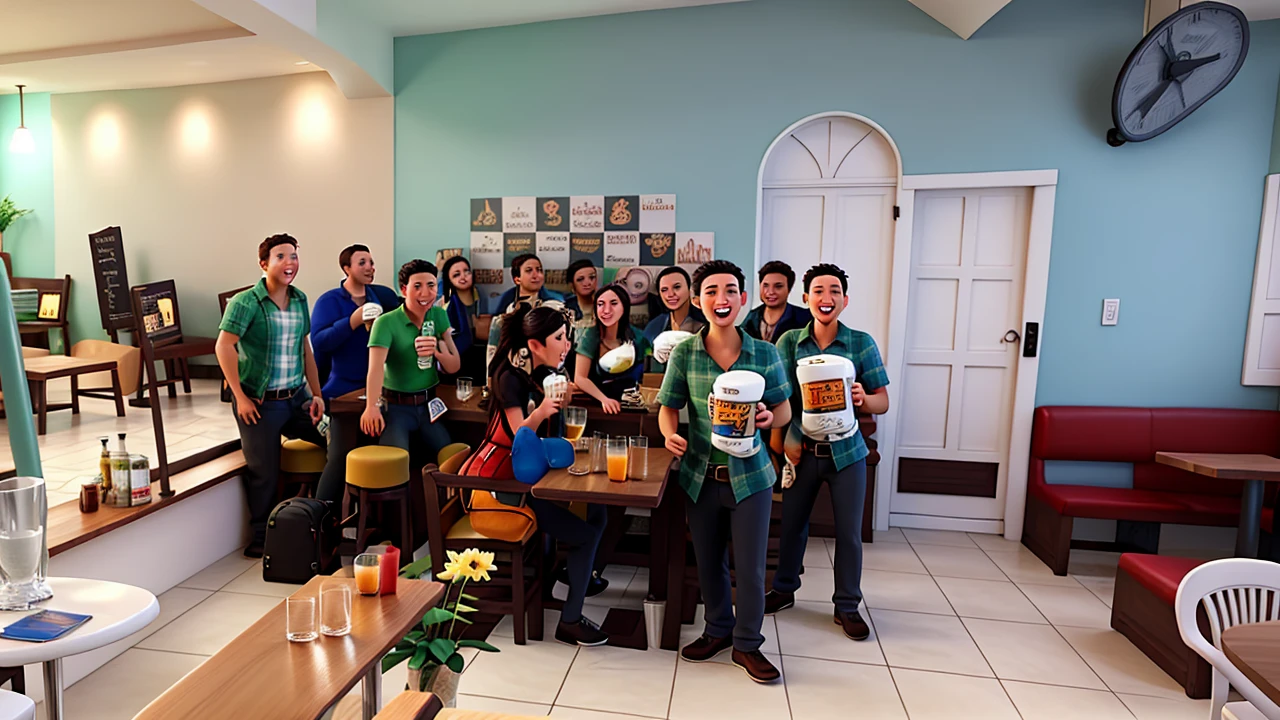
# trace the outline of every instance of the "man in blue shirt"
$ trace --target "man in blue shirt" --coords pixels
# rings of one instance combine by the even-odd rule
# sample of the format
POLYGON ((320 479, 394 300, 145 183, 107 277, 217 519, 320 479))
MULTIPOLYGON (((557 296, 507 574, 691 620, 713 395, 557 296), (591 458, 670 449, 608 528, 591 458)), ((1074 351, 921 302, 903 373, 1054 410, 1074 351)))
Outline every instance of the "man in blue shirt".
MULTIPOLYGON (((361 243, 344 248, 339 257, 339 263, 346 277, 338 287, 324 293, 316 302, 312 315, 312 341, 323 382, 322 394, 327 408, 333 399, 364 386, 369 362, 369 324, 364 321, 364 307, 368 304, 380 305, 384 313, 400 306, 402 300, 392 289, 374 284, 375 264, 369 248, 361 243)), ((347 454, 361 443, 358 419, 333 417, 328 448, 328 459, 317 489, 317 499, 340 502, 345 480, 345 462, 347 454)))
POLYGON ((516 287, 509 289, 500 297, 494 310, 495 317, 506 313, 510 306, 521 300, 536 297, 543 301, 550 300, 565 301, 561 295, 544 287, 544 270, 540 259, 535 254, 522 254, 513 259, 511 265, 512 276, 516 287))
POLYGON ((804 327, 813 319, 808 308, 792 305, 787 300, 796 279, 795 271, 786 263, 779 261, 771 261, 762 266, 758 274, 762 304, 751 310, 743 321, 742 330, 751 337, 775 344, 788 331, 804 327))

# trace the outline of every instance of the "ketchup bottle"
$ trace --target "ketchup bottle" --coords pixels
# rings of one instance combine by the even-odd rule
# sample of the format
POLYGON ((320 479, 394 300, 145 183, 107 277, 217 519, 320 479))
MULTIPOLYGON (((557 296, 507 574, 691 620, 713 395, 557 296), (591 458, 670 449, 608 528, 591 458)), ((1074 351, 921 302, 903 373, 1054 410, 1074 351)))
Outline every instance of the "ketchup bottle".
POLYGON ((400 550, 393 546, 387 546, 379 561, 380 585, 380 595, 395 594, 400 562, 400 550))

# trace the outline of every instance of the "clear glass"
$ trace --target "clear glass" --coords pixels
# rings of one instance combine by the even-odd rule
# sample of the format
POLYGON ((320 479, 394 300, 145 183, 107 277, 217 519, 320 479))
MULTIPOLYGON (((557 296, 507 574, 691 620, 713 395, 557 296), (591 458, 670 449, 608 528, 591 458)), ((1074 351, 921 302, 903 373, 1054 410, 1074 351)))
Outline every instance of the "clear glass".
POLYGON ((474 389, 473 384, 473 379, 469 377, 459 377, 456 382, 456 396, 459 401, 464 402, 471 397, 474 389))
POLYGON ((52 597, 52 590, 45 580, 48 560, 46 538, 47 504, 46 486, 43 479, 31 477, 15 477, 0 482, 0 590, 0 610, 26 610, 52 597))
POLYGON ((596 431, 592 436, 590 450, 591 473, 602 473, 606 471, 606 443, 608 436, 602 432, 596 431))
MULTIPOLYGON (((573 406, 562 409, 565 426, 564 437, 574 444, 575 451, 580 452, 585 450, 589 451, 592 440, 585 437, 585 427, 587 420, 587 409, 580 407, 573 406)), ((590 454, 582 460, 575 457, 575 461, 568 471, 573 475, 585 475, 591 472, 590 454)))
POLYGON ((316 622, 316 598, 312 596, 294 596, 286 598, 286 638, 292 642, 309 642, 317 639, 316 622))
POLYGON ((373 553, 366 553, 355 556, 353 569, 357 592, 362 595, 377 595, 380 590, 380 564, 381 556, 373 553))
POLYGON ((320 632, 325 636, 337 637, 349 634, 351 630, 351 618, 352 596, 350 587, 346 583, 331 582, 320 589, 320 632))
POLYGON ((606 443, 608 479, 614 482, 624 482, 627 478, 628 452, 628 442, 626 438, 609 438, 606 443))
POLYGON ((643 480, 647 474, 648 468, 647 458, 648 442, 648 436, 633 436, 629 438, 628 471, 628 479, 635 480, 643 480))

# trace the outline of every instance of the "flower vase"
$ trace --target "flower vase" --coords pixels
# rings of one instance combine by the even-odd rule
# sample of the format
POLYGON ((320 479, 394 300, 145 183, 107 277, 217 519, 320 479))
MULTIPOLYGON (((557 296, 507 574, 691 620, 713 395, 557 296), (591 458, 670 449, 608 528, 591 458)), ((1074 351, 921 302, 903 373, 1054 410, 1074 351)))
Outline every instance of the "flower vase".
POLYGON ((437 696, 446 708, 456 708, 456 700, 460 674, 454 672, 444 665, 439 665, 432 668, 426 682, 425 687, 421 682, 421 670, 410 669, 408 673, 408 686, 413 690, 420 688, 437 696))

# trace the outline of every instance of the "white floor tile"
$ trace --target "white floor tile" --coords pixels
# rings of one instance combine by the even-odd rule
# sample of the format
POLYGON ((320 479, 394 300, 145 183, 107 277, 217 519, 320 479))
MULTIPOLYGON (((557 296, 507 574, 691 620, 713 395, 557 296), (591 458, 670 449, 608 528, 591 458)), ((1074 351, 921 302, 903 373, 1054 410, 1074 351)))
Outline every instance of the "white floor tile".
POLYGON ((966 618, 963 622, 997 676, 1003 680, 1017 680, 1102 690, 1108 688, 1053 627, 966 618))
POLYGON ((866 605, 872 608, 949 615, 954 615, 951 605, 940 590, 932 577, 925 575, 866 570, 863 574, 861 583, 866 605))
POLYGON ((1138 720, 1204 720, 1209 717, 1212 702, 1208 699, 1196 700, 1185 697, 1174 699, 1125 694, 1118 694, 1119 699, 1125 704, 1138 720))
POLYGON ((64 716, 70 718, 93 718, 97 720, 129 720, 153 700, 201 664, 205 658, 192 655, 136 649, 130 649, 64 691, 64 716))
POLYGON ((617 714, 557 705, 551 710, 549 717, 555 720, 634 720, 643 716, 617 714))
POLYGON ((833 568, 834 544, 829 548, 825 538, 810 538, 804 554, 803 565, 807 573, 810 568, 833 568))
POLYGON ((282 601, 271 597, 230 593, 216 593, 139 644, 140 648, 207 655, 212 655, 253 624, 282 601))
POLYGON ((456 705, 459 710, 466 710, 507 715, 528 716, 546 716, 550 711, 550 705, 529 703, 470 695, 465 695, 458 693, 456 705))
POLYGON ((1186 696, 1184 690, 1121 634, 1115 631, 1063 627, 1059 631, 1101 678, 1113 692, 1164 697, 1172 699, 1180 699, 1186 696))
POLYGON ((713 662, 693 663, 682 660, 678 662, 669 715, 670 720, 706 720, 710 718, 732 718, 736 720, 776 720, 790 717, 787 694, 784 683, 786 670, 779 655, 768 657, 783 673, 783 679, 771 684, 760 684, 751 680, 742 669, 730 664, 713 662))
POLYGON ((259 595, 281 598, 289 597, 300 589, 304 585, 263 581, 263 572, 261 567, 251 567, 221 588, 221 592, 228 592, 259 595))
POLYGON ((218 590, 244 573, 250 567, 261 567, 261 560, 243 557, 242 551, 238 550, 225 556, 189 578, 179 583, 180 587, 214 591, 218 590))
POLYGON ((888 720, 907 717, 887 667, 845 663, 797 657, 783 658, 787 675, 787 691, 792 717, 807 720, 845 720, 851 716, 851 709, 856 708, 855 716, 888 720))
POLYGON ((963 617, 1043 624, 1049 623, 1017 586, 1009 582, 940 577, 935 579, 959 616, 963 617))
POLYGON ((1112 604, 1114 596, 1115 580, 1115 576, 1107 577, 1074 576, 1077 581, 1096 596, 1105 605, 1110 608, 1112 604))
POLYGON ((488 642, 499 648, 499 653, 484 653, 477 657, 462 676, 459 687, 460 693, 532 703, 552 705, 579 649, 550 640, 529 643, 518 647, 511 639, 491 636, 488 642))
POLYGON ((871 614, 887 663, 892 667, 896 667, 980 676, 993 676, 992 670, 958 618, 893 611, 873 610, 871 614))
POLYGON ((806 565, 804 573, 800 577, 801 586, 797 590, 795 594, 796 599, 801 601, 816 602, 831 604, 835 588, 834 571, 830 566, 824 567, 815 567, 806 565))
POLYGON ((901 528, 891 528, 887 531, 873 530, 873 543, 906 543, 907 541, 901 528))
POLYGON ((991 552, 988 556, 1009 579, 1019 584, 1027 583, 1059 585, 1069 587, 1076 587, 1080 585, 1069 576, 1057 576, 1038 558, 1028 550, 1021 548, 1015 552, 991 552))
POLYGON ((973 548, 977 546, 966 533, 962 532, 922 529, 906 528, 901 531, 912 545, 939 545, 956 547, 973 548))
MULTIPOLYGON (((875 626, 871 627, 871 636, 863 641, 854 641, 848 638, 834 621, 832 606, 828 603, 797 602, 795 607, 783 611, 774 616, 777 624, 777 636, 781 652, 785 655, 849 662, 884 664, 884 657, 877 641, 875 626)), ((870 622, 868 614, 864 612, 862 617, 870 622)))
POLYGON ((998 680, 991 678, 983 678, 897 668, 890 669, 898 690, 911 720, 1020 720, 1018 713, 998 680))
POLYGON ((648 652, 609 647, 580 649, 554 702, 572 707, 655 717, 666 717, 676 670, 677 653, 660 651, 648 652))
POLYGON ((1042 614, 1055 626, 1085 627, 1103 630, 1110 629, 1111 610, 1091 592, 1083 587, 1074 588, 1029 584, 1020 588, 1042 614))
POLYGON ((1024 720, 1132 720, 1132 715, 1123 703, 1112 692, 1048 685, 1003 681, 1004 686, 1024 720))
POLYGON ((864 570, 878 570, 922 574, 929 574, 911 546, 904 542, 886 542, 864 546, 863 561, 864 570))
POLYGON ((912 545, 918 556, 930 573, 936 577, 957 577, 973 579, 998 580, 1008 579, 988 557, 984 552, 976 547, 965 548, 935 545, 912 545))
POLYGON ((1021 549, 1025 549, 1019 541, 1006 539, 1001 535, 978 533, 968 533, 969 537, 975 544, 986 552, 990 553, 1001 552, 1017 552, 1021 549))

